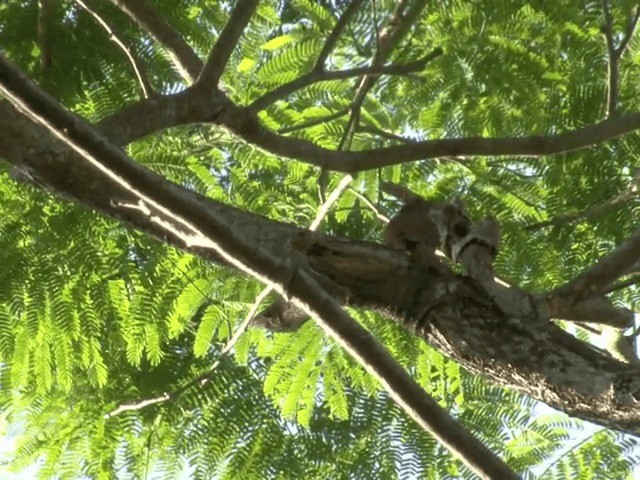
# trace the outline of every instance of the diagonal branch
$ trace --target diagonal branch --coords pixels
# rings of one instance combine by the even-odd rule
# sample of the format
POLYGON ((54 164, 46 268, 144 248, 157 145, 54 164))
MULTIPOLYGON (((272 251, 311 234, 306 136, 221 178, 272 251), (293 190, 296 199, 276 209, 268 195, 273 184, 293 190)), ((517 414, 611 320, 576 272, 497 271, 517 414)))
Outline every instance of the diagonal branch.
POLYGON ((602 291, 603 295, 611 293, 615 291, 623 289, 640 283, 640 275, 634 275, 626 280, 618 282, 609 286, 602 291))
POLYGON ((132 67, 140 85, 144 98, 148 98, 154 90, 144 73, 144 67, 134 51, 129 47, 111 25, 110 25, 96 12, 89 6, 90 0, 76 0, 74 1, 90 14, 102 27, 108 34, 110 39, 124 52, 132 66, 132 67))
POLYGON ((565 304, 574 304, 581 299, 597 297, 613 282, 628 271, 629 267, 640 258, 640 229, 624 243, 608 255, 600 259, 590 268, 566 284, 549 293, 550 301, 565 304))
MULTIPOLYGON (((408 9, 406 0, 400 0, 397 4, 387 25, 383 31, 379 34, 376 26, 377 49, 371 62, 371 67, 379 67, 387 60, 393 49, 400 41, 413 23, 417 20, 421 12, 426 6, 426 0, 418 0, 408 9)), ((377 77, 366 74, 361 78, 351 105, 351 114, 338 148, 340 150, 351 143, 352 139, 360 120, 361 107, 369 91, 375 84, 377 77)), ((427 62, 441 55, 443 50, 439 46, 417 63, 424 62, 420 69, 424 68, 427 62)))
POLYGON ((418 60, 404 64, 390 65, 375 65, 335 71, 313 70, 297 78, 278 87, 253 101, 248 107, 251 110, 256 112, 262 110, 277 101, 287 96, 296 91, 322 81, 338 80, 369 75, 405 75, 422 70, 428 62, 443 54, 442 48, 436 48, 424 57, 418 60))
MULTIPOLYGON (((129 194, 129 205, 119 204, 138 212, 182 239, 185 245, 215 252, 236 268, 273 287, 282 295, 290 295, 295 304, 316 320, 320 326, 380 382, 399 405, 426 430, 432 433, 455 455, 471 469, 485 478, 515 479, 519 477, 501 460, 453 419, 433 398, 429 396, 374 337, 347 314, 320 286, 306 270, 284 261, 237 234, 218 212, 204 209, 201 204, 193 199, 169 194, 142 175, 137 175, 139 167, 120 149, 110 143, 79 117, 67 111, 33 83, 0 53, 0 90, 16 107, 45 128, 60 141, 78 153, 101 180, 115 182, 129 194)), ((118 206, 115 198, 111 204, 118 206)))
POLYGON ((211 380, 213 374, 222 362, 226 354, 231 351, 251 322, 262 302, 268 295, 272 291, 271 287, 266 287, 256 298, 245 318, 236 330, 232 336, 225 344, 218 354, 219 356, 206 371, 170 392, 166 392, 155 397, 148 398, 131 403, 122 404, 104 415, 105 419, 114 417, 122 413, 129 411, 137 411, 152 405, 176 400, 184 393, 192 387, 196 385, 202 387, 211 380))
MULTIPOLYGON (((397 4, 384 32, 384 36, 381 36, 376 25, 377 48, 369 67, 371 69, 382 67, 396 45, 401 39, 409 26, 416 20, 418 15, 426 5, 426 0, 417 0, 411 9, 406 10, 407 0, 400 0, 397 4)), ((377 80, 377 76, 365 72, 359 81, 350 106, 350 115, 344 129, 343 134, 337 147, 338 152, 349 150, 358 125, 360 121, 361 108, 367 94, 377 80)), ((438 47, 423 59, 423 66, 419 60, 417 67, 422 69, 427 62, 441 54, 442 50, 438 47)), ((321 198, 324 194, 324 186, 328 174, 327 169, 323 167, 319 178, 320 192, 321 198)))
POLYGON ((166 48, 171 56, 174 63, 178 69, 181 75, 187 82, 192 83, 197 79, 203 67, 203 63, 194 51, 187 43, 158 13, 148 2, 148 0, 109 0, 124 12, 142 28, 150 34, 155 40, 166 48))
POLYGON ((201 85, 206 89, 211 90, 217 85, 224 70, 235 47, 237 46, 239 39, 253 14, 258 4, 258 0, 238 0, 227 22, 211 50, 204 66, 196 82, 197 85, 201 85))
POLYGON ((361 5, 364 0, 352 0, 342 14, 331 32, 327 38, 312 70, 319 71, 324 70, 326 61, 336 44, 340 36, 343 32, 346 26, 361 5))
POLYGON ((619 194, 614 196, 599 204, 595 205, 580 213, 572 215, 561 215, 549 220, 528 225, 524 229, 528 231, 534 231, 551 226, 562 226, 587 219, 598 215, 616 206, 623 204, 638 194, 637 189, 637 185, 633 184, 632 187, 619 194))
POLYGON ((640 17, 640 5, 635 7, 635 11, 629 20, 623 37, 620 43, 616 49, 616 53, 619 58, 623 55, 626 50, 627 46, 633 35, 640 17))

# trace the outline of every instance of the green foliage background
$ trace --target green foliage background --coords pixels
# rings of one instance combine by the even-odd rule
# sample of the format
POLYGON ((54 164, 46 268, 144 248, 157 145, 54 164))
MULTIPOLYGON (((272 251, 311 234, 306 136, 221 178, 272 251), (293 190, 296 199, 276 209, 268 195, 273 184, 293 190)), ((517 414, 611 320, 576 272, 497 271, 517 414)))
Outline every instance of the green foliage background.
MULTIPOLYGON (((393 405, 372 379, 310 321, 293 335, 250 330, 205 384, 188 386, 176 399, 106 418, 117 406, 182 390, 220 358, 220 349, 249 310, 261 286, 229 270, 209 264, 31 187, 14 183, 5 172, 0 187, 0 401, 4 434, 16 438, 16 450, 5 457, 3 469, 15 471, 38 462, 41 478, 174 478, 186 470, 195 478, 430 478, 474 478, 393 405)), ((360 150, 398 143, 371 130, 388 132, 414 139, 552 134, 584 126, 603 118, 606 94, 606 46, 599 29, 603 21, 601 1, 433 1, 391 58, 395 62, 410 62, 439 46, 446 52, 417 75, 381 77, 364 102, 360 124, 370 129, 356 134, 351 149, 360 150)), ((360 173, 323 223, 324 232, 378 241, 383 224, 357 193, 364 195, 383 213, 390 216, 398 206, 377 191, 380 179, 400 182, 431 199, 465 198, 472 215, 494 214, 503 224, 503 246, 496 266, 500 277, 532 290, 548 289, 572 277, 636 230, 639 203, 636 197, 581 220, 527 231, 526 225, 586 211, 633 187, 640 145, 636 134, 588 150, 536 159, 480 158, 463 162, 450 157, 360 173)), ((586 428, 580 422, 558 414, 541 414, 533 401, 476 378, 388 321, 366 312, 353 311, 437 400, 527 478, 629 478, 639 458, 636 440, 617 433, 586 428)), ((309 225, 318 208, 318 168, 272 156, 214 127, 193 125, 153 135, 126 147, 134 160, 199 193, 280 221, 309 225)), ((43 71, 36 37, 37 1, 15 0, 0 3, 0 48, 68 108, 96 122, 139 98, 139 86, 127 60, 96 22, 72 1, 56 1, 50 24, 53 66, 43 71)), ((262 1, 222 77, 225 90, 236 103, 244 104, 311 69, 344 3, 308 0, 262 1)), ((319 83, 297 92, 260 113, 262 123, 273 130, 294 127, 349 107, 355 80, 319 83)), ((153 6, 204 58, 231 11, 229 2, 198 0, 156 0, 153 6)), ((95 2, 96 11, 114 26, 142 58, 153 86, 164 94, 185 88, 166 52, 108 2, 95 2)), ((395 1, 376 0, 377 11, 366 1, 329 58, 332 70, 366 65, 375 50, 375 26, 388 18, 395 1)), ((621 63, 620 103, 624 111, 639 110, 640 48, 633 38, 621 63)), ((328 148, 337 148, 348 117, 290 132, 328 148)), ((618 32, 623 30, 635 2, 616 0, 612 6, 618 32)), ((638 289, 616 293, 616 301, 638 310, 638 289)), ((331 174, 329 190, 343 177, 331 174)))

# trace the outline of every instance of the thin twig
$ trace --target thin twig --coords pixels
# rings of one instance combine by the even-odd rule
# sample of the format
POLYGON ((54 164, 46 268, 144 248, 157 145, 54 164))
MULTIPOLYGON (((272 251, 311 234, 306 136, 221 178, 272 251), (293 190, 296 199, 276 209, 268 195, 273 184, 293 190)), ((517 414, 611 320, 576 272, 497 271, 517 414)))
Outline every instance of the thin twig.
POLYGON ((166 392, 158 396, 126 404, 122 404, 113 410, 105 414, 103 418, 111 418, 128 411, 137 411, 156 404, 175 400, 192 387, 197 385, 201 387, 208 383, 211 379, 211 376, 221 363, 224 357, 235 345, 248 326, 255 315, 261 303, 268 295, 272 291, 272 287, 267 287, 257 296, 246 317, 220 351, 218 358, 213 363, 208 370, 171 392, 166 392))
POLYGON ((606 428, 601 428, 595 431, 594 431, 565 451, 561 454, 546 467, 540 474, 537 478, 544 478, 547 472, 550 472, 553 467, 561 461, 566 459, 566 458, 571 452, 576 451, 584 444, 593 440, 595 436, 602 432, 606 431, 606 428))
POLYGON ((148 98, 154 90, 144 73, 144 69, 139 59, 133 50, 127 46, 127 45, 114 28, 110 25, 96 12, 89 6, 86 0, 76 0, 74 1, 90 14, 102 27, 108 34, 110 39, 124 52, 133 68, 135 74, 138 80, 144 98, 148 98))
POLYGON ((616 53, 619 59, 623 55, 626 50, 627 46, 633 35, 639 19, 640 19, 640 5, 635 7, 635 12, 629 20, 624 36, 620 42, 619 46, 616 49, 616 53))
POLYGON ((324 116, 315 118, 301 124, 295 125, 278 130, 278 133, 281 134, 289 133, 329 122, 348 114, 350 110, 350 106, 346 108, 341 110, 337 112, 324 116))
POLYGON ((399 200, 404 204, 408 204, 421 198, 420 196, 416 194, 406 187, 402 185, 397 184, 390 182, 381 182, 379 186, 380 190, 393 196, 399 200))
POLYGON ((602 4, 605 21, 603 27, 609 59, 608 64, 608 82, 607 105, 607 116, 613 116, 617 114, 618 96, 618 55, 614 44, 613 21, 609 8, 608 0, 602 0, 602 4))
POLYGON ((196 82, 197 85, 201 85, 208 90, 215 89, 233 51, 237 45, 242 34, 258 5, 258 0, 238 0, 235 5, 226 24, 212 48, 205 64, 196 82))
POLYGON ((630 265, 640 258, 640 229, 624 243, 608 255, 600 259, 591 267, 566 284, 556 289, 549 294, 550 301, 565 304, 574 304, 581 299, 597 297, 613 282, 627 271, 630 265))
POLYGON ((416 141, 412 139, 400 136, 390 132, 388 132, 372 125, 359 125, 356 130, 357 132, 366 133, 379 136, 387 139, 397 141, 403 143, 415 143, 416 141))
POLYGON ((375 65, 335 71, 313 70, 297 78, 278 87, 253 101, 248 107, 253 113, 262 110, 277 101, 287 96, 296 91, 316 83, 324 81, 338 80, 369 75, 404 75, 422 70, 427 63, 441 55, 443 52, 441 48, 437 48, 421 59, 404 64, 390 65, 375 65))
POLYGON ((358 198, 373 212, 376 217, 384 223, 389 223, 389 218, 382 214, 377 208, 371 200, 363 194, 351 187, 347 190, 358 198))
POLYGON ((640 275, 635 275, 626 280, 615 283, 608 287, 603 290, 602 293, 604 295, 611 293, 615 291, 630 287, 640 282, 640 275))
POLYGON ((569 224, 585 220, 598 215, 614 207, 624 203, 638 194, 636 184, 622 193, 610 198, 605 201, 577 214, 571 215, 561 215, 546 221, 534 223, 523 228, 528 231, 536 231, 551 226, 565 226, 569 224))
POLYGON ((376 45, 379 46, 380 42, 380 36, 378 15, 378 11, 376 3, 376 0, 371 0, 372 18, 372 22, 374 27, 375 33, 376 45))
MULTIPOLYGON (((407 8, 408 1, 402 0, 397 2, 396 7, 386 27, 380 34, 376 52, 371 62, 370 68, 380 67, 387 60, 393 49, 402 38, 410 26, 415 22, 426 5, 426 0, 418 0, 411 7, 407 8)), ((354 134, 359 124, 362 105, 369 91, 375 84, 377 77, 370 74, 364 74, 360 80, 351 105, 351 116, 345 128, 344 134, 340 142, 338 150, 342 150, 351 143, 354 134)), ((427 63, 443 53, 441 48, 437 47, 420 60, 408 63, 402 70, 405 74, 413 71, 422 70, 427 63)))
POLYGON ((342 14, 331 32, 328 36, 322 49, 316 60, 316 62, 313 68, 314 71, 320 71, 324 70, 326 61, 333 49, 344 29, 360 6, 363 0, 353 0, 342 14))
POLYGON ((607 106, 607 116, 614 116, 618 114, 619 92, 619 61, 632 37, 640 15, 640 6, 637 6, 635 12, 629 20, 623 37, 617 47, 615 45, 614 34, 614 24, 610 9, 608 0, 602 0, 602 5, 604 17, 603 32, 605 37, 609 59, 608 64, 608 83, 607 106))

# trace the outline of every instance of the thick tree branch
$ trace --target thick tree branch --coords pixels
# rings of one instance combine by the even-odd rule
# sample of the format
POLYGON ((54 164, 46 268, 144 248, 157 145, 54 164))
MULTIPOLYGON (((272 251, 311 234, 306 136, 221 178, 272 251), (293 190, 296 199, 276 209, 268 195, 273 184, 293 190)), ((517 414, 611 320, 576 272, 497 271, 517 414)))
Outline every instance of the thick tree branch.
MULTIPOLYGON (((515 389, 568 413, 608 427, 640 434, 640 414, 633 399, 640 398, 640 372, 600 354, 550 324, 529 324, 518 319, 501 317, 491 300, 480 294, 465 277, 428 276, 417 266, 410 263, 407 256, 374 243, 347 240, 316 234, 317 238, 308 244, 308 260, 317 271, 333 275, 338 285, 349 290, 349 305, 372 309, 384 315, 390 315, 406 328, 414 328, 415 320, 425 312, 432 312, 418 333, 429 343, 468 369, 501 384, 515 389), (424 298, 424 303, 409 300, 424 298)), ((47 133, 20 115, 5 102, 0 102, 0 155, 14 166, 28 169, 45 187, 137 228, 165 242, 210 260, 227 263, 214 252, 193 246, 185 247, 181 238, 161 227, 139 211, 117 208, 110 199, 128 199, 128 194, 118 184, 98 176, 73 152, 52 141, 47 133)), ((305 232, 294 226, 273 221, 204 197, 176 185, 136 163, 131 163, 132 174, 152 184, 171 209, 178 198, 206 212, 215 212, 245 238, 250 238, 258 245, 277 256, 292 255, 291 244, 305 232)))
POLYGON ((140 85, 142 92, 144 98, 148 98, 153 91, 153 89, 144 72, 144 68, 136 54, 124 41, 111 25, 104 20, 96 11, 91 8, 87 0, 75 0, 75 2, 88 12, 101 26, 107 33, 112 41, 124 52, 132 66, 132 67, 140 85))
MULTIPOLYGON (((218 357, 213 363, 208 370, 171 392, 167 392, 162 395, 137 401, 132 403, 123 404, 105 415, 105 418, 110 418, 126 411, 139 410, 148 406, 176 399, 193 386, 201 387, 210 380, 226 354, 230 352, 252 322, 256 325, 267 326, 265 321, 260 321, 265 318, 258 316, 258 321, 254 321, 259 307, 266 298, 273 290, 272 286, 267 286, 258 294, 245 318, 219 352, 218 357)), ((315 231, 329 211, 353 179, 350 175, 346 175, 328 198, 326 202, 320 206, 313 221, 309 227, 309 231, 315 231)), ((308 319, 304 314, 304 320, 308 319)))
POLYGON ((152 36, 155 40, 166 48, 170 54, 176 66, 185 80, 190 83, 194 82, 198 77, 203 67, 203 63, 194 51, 179 34, 175 31, 171 27, 146 0, 109 0, 128 15, 142 28, 152 36))
POLYGON ((226 24, 211 50, 204 66, 196 83, 209 91, 215 89, 234 49, 237 45, 238 41, 254 12, 258 4, 258 0, 238 0, 235 5, 231 14, 226 24))
POLYGON ((165 196, 167 192, 159 192, 156 185, 143 176, 138 176, 131 160, 118 148, 114 146, 78 117, 66 111, 14 67, 4 56, 0 55, 0 90, 13 103, 81 156, 100 177, 119 185, 127 192, 126 202, 112 198, 111 203, 117 208, 129 208, 149 217, 150 221, 181 238, 184 246, 197 247, 214 251, 232 265, 259 280, 271 285, 282 295, 290 295, 296 304, 317 321, 320 326, 363 365, 367 371, 383 384, 389 393, 416 422, 433 434, 471 469, 485 478, 519 478, 511 469, 479 441, 465 430, 416 383, 371 334, 342 310, 305 269, 283 261, 237 234, 216 211, 205 211, 195 202, 176 196, 171 207, 165 196))

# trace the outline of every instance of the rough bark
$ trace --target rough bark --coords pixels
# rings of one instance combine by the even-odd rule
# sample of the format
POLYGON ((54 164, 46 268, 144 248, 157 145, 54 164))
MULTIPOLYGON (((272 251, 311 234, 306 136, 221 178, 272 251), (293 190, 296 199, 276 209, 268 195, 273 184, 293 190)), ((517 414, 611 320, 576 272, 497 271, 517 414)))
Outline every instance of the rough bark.
MULTIPOLYGON (((381 312, 417 333, 432 345, 465 367, 502 385, 511 387, 572 415, 615 429, 640 434, 640 369, 613 359, 574 338, 545 320, 531 321, 507 315, 475 281, 442 269, 426 269, 409 261, 409 257, 378 244, 308 233, 297 227, 273 221, 200 196, 174 184, 134 163, 135 175, 143 176, 161 192, 197 199, 204 209, 213 209, 245 238, 252 238, 257 245, 281 257, 304 255, 309 265, 349 292, 348 302, 381 312)), ((140 229, 180 248, 216 261, 221 259, 208 250, 186 247, 139 212, 115 207, 114 202, 128 197, 120 186, 101 177, 68 149, 52 141, 51 137, 4 102, 0 102, 0 156, 16 167, 35 173, 39 181, 47 188, 140 229)))

